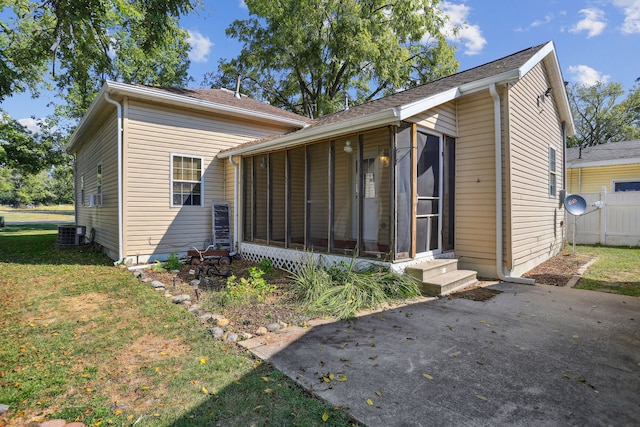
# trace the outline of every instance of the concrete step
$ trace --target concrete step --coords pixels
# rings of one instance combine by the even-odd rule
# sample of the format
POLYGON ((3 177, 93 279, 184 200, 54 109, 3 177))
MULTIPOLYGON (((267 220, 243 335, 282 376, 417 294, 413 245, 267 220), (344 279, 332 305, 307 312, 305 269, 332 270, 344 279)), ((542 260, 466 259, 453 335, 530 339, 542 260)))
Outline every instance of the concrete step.
POLYGON ((430 278, 457 270, 458 259, 437 259, 409 266, 405 270, 406 274, 416 279, 420 282, 426 281, 430 278))
POLYGON ((473 285, 478 282, 476 276, 477 272, 468 270, 455 270, 427 279, 420 284, 421 291, 424 295, 433 296, 443 296, 473 285))

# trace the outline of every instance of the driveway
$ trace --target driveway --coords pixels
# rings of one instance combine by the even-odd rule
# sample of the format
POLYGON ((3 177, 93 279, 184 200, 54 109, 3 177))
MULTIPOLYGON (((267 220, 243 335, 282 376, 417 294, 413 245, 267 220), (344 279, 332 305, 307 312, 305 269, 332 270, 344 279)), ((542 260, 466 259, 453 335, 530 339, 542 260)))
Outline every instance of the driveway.
POLYGON ((318 325, 306 331, 290 328, 286 335, 249 340, 246 346, 318 396, 334 405, 345 405, 356 420, 369 426, 444 426, 515 425, 530 426, 640 425, 640 299, 543 285, 532 286, 502 283, 486 288, 501 292, 484 301, 455 298, 437 299, 364 316, 350 324, 341 322, 318 325))

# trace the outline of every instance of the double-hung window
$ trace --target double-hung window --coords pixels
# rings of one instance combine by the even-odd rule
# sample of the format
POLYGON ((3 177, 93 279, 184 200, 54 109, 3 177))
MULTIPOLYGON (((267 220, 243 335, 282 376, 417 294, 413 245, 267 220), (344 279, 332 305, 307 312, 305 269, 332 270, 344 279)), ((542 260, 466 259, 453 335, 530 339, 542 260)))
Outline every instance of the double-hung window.
POLYGON ((202 170, 203 158, 178 154, 171 154, 171 206, 202 206, 203 202, 202 191, 203 186, 202 179, 202 170))
POLYGON ((556 171, 556 151, 554 147, 549 147, 549 197, 556 197, 557 182, 556 171))

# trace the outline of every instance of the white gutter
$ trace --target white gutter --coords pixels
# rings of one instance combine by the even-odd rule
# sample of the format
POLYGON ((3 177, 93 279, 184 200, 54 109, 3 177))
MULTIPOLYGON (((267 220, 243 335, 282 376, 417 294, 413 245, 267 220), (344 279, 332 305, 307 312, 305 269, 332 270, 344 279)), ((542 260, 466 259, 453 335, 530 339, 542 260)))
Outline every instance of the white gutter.
POLYGON ((117 167, 118 181, 118 259, 118 263, 124 259, 123 246, 123 202, 122 169, 123 169, 122 162, 122 150, 123 141, 122 134, 123 130, 122 121, 122 105, 110 98, 108 93, 105 90, 104 95, 104 100, 116 106, 117 112, 118 136, 117 149, 118 163, 117 167))
POLYGON ((496 267, 498 276, 500 280, 513 283, 534 285, 536 280, 517 277, 512 277, 504 273, 503 268, 503 215, 502 211, 503 207, 502 198, 503 189, 502 182, 502 141, 501 106, 500 97, 496 90, 495 82, 489 86, 489 90, 494 102, 494 120, 496 179, 496 267))
POLYGON ((233 244, 234 245, 232 249, 237 251, 239 249, 238 244, 238 222, 239 216, 238 209, 239 211, 238 203, 239 197, 238 193, 239 189, 239 172, 238 174, 239 164, 233 158, 231 155, 229 158, 230 163, 234 166, 234 211, 233 244))

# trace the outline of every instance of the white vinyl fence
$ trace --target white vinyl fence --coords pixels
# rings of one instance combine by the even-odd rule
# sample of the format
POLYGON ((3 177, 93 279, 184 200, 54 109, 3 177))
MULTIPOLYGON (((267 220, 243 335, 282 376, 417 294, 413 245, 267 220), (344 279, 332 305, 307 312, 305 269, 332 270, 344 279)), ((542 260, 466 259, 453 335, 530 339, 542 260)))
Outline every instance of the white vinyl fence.
POLYGON ((640 246, 640 192, 621 192, 607 193, 604 186, 600 193, 584 193, 578 194, 585 199, 587 206, 586 212, 582 215, 575 217, 565 211, 567 230, 567 238, 569 243, 573 244, 574 221, 575 219, 575 244, 599 244, 611 246, 628 246, 635 247, 640 246))

